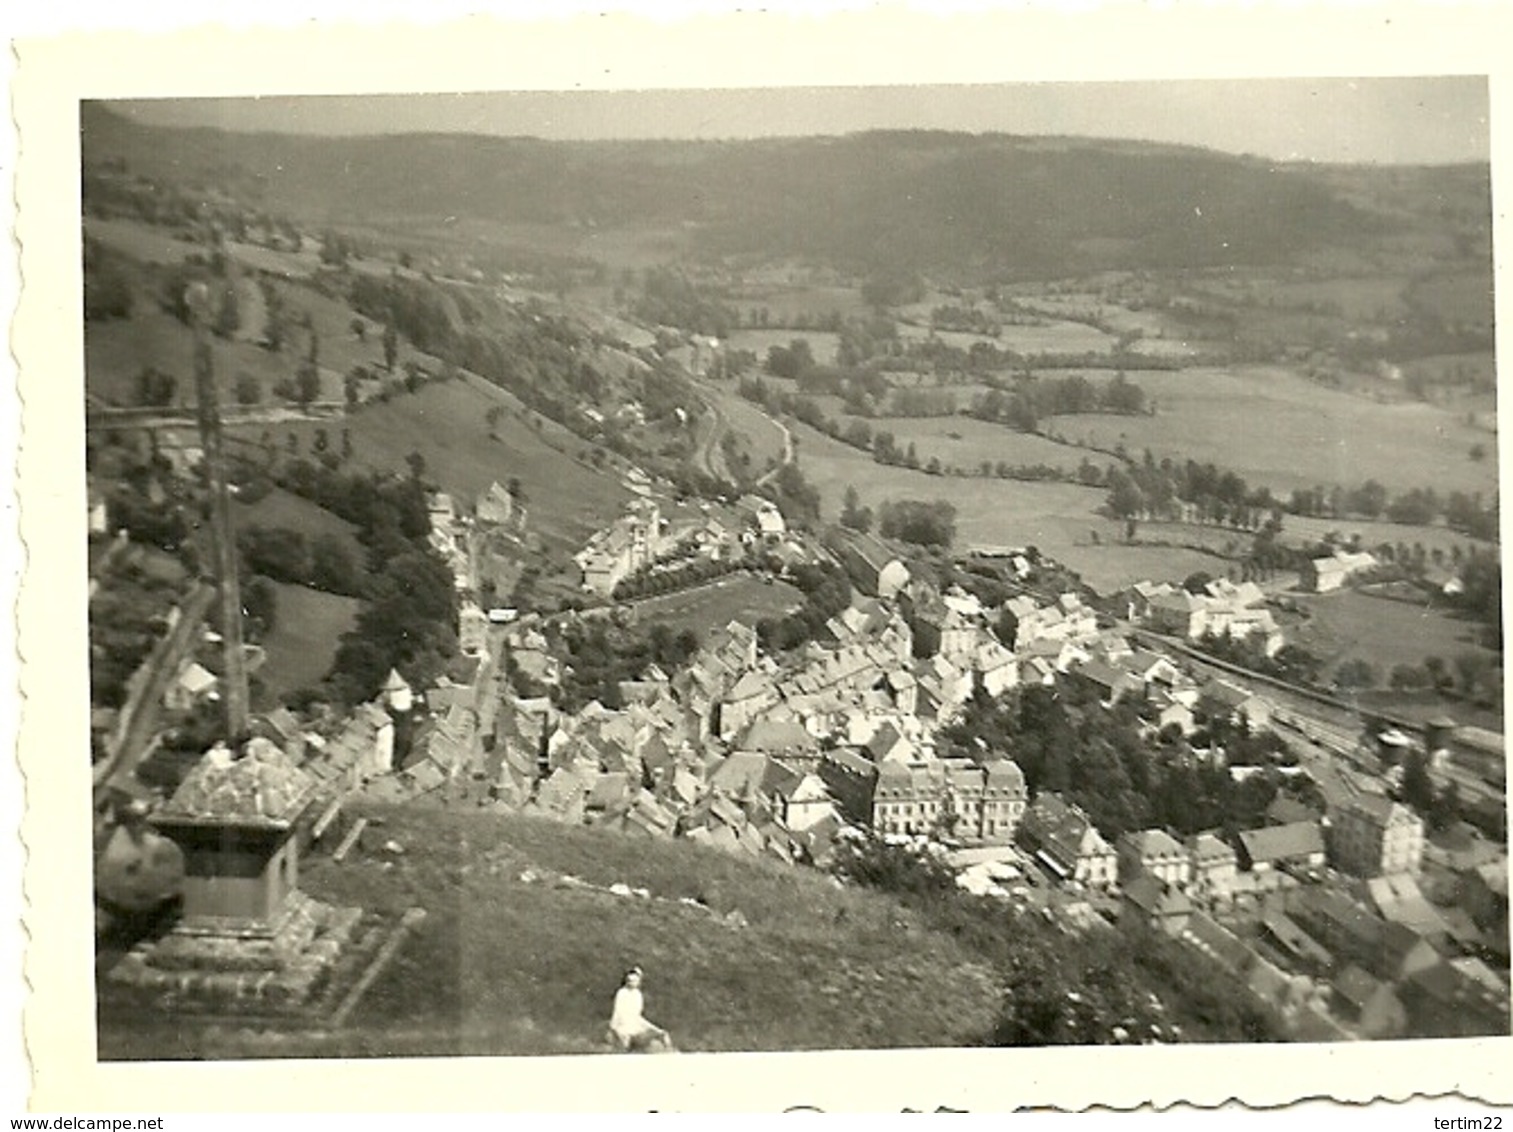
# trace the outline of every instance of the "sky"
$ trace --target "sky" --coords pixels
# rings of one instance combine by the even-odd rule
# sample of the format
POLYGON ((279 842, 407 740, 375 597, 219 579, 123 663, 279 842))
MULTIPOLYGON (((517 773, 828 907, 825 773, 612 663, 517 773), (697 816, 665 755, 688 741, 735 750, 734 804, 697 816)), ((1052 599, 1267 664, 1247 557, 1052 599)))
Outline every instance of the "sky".
POLYGON ((114 104, 138 122, 322 135, 364 135, 404 132, 456 132, 563 139, 628 138, 738 138, 846 133, 874 128, 926 128, 1036 135, 1111 137, 1189 144, 1276 159, 1329 162, 1442 163, 1489 159, 1488 86, 1483 77, 1456 76, 1439 78, 1279 79, 1082 82, 862 87, 788 87, 736 90, 566 91, 150 100, 114 104))

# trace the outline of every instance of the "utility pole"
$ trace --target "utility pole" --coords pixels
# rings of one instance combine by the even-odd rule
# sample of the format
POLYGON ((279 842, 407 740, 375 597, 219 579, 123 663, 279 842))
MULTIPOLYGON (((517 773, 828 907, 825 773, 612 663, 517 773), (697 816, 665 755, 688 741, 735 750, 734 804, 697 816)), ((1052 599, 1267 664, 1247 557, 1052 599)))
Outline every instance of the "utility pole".
POLYGON ((191 284, 185 297, 193 330, 197 417, 210 494, 211 511, 210 522, 214 573, 220 596, 223 661, 222 691, 228 746, 238 752, 249 733, 249 698, 243 642, 242 609, 237 564, 237 548, 233 530, 222 427, 214 378, 209 326, 214 314, 208 285, 198 282, 191 284))

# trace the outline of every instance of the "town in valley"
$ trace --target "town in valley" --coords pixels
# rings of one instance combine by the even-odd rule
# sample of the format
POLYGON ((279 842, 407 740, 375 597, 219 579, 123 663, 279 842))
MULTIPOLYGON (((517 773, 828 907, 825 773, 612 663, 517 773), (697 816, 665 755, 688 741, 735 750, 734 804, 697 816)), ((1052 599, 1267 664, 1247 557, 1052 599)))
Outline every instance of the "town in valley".
POLYGON ((624 979, 670 1046, 696 1051, 1385 1040, 1510 1034, 1508 862, 1489 162, 1291 162, 1155 141, 894 129, 725 140, 556 139, 419 131, 333 136, 157 118, 139 106, 84 102, 80 121, 97 1024, 102 1060, 611 1053, 624 979))

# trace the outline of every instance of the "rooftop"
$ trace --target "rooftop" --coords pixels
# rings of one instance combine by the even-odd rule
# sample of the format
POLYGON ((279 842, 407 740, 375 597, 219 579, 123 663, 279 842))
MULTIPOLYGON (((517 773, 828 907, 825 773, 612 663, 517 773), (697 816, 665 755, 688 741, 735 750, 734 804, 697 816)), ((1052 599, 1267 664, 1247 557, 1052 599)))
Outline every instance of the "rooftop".
POLYGON ((207 825, 236 825, 287 828, 309 800, 315 781, 270 740, 255 738, 249 741, 240 760, 222 745, 213 748, 191 769, 159 816, 165 820, 207 825))

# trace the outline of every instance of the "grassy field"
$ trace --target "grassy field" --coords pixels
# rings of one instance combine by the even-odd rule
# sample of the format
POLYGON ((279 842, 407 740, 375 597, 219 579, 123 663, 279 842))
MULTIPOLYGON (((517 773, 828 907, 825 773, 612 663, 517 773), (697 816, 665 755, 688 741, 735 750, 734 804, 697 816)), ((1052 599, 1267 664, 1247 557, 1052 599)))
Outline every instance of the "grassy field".
POLYGON ((1181 549, 1120 545, 1124 526, 1097 514, 1106 494, 1103 490, 1061 483, 1034 483, 995 479, 939 476, 874 463, 870 457, 802 425, 795 425, 801 471, 821 492, 823 517, 832 520, 839 515, 847 486, 855 486, 862 504, 877 509, 884 501, 900 499, 944 500, 957 508, 957 548, 973 545, 1032 545, 1081 574, 1087 583, 1103 594, 1144 579, 1181 579, 1198 568, 1214 572, 1214 557, 1181 549))
POLYGON ((1457 654, 1465 652, 1496 656, 1477 643, 1478 627, 1474 622, 1457 619, 1437 609, 1350 591, 1316 596, 1294 595, 1313 615, 1307 623, 1288 628, 1288 639, 1308 649, 1325 661, 1330 671, 1346 660, 1366 659, 1384 680, 1395 664, 1420 665, 1427 656, 1438 656, 1449 664, 1457 654))
MULTIPOLYGON (((425 460, 424 478, 470 503, 492 483, 518 476, 527 495, 531 527, 546 537, 580 544, 587 534, 618 514, 630 496, 614 476, 596 472, 548 443, 548 438, 561 438, 561 430, 545 425, 539 431, 520 421, 511 411, 518 403, 460 379, 423 386, 416 394, 396 396, 387 403, 368 405, 347 419, 353 441, 352 465, 387 472, 410 473, 406 458, 417 450, 425 460), (485 415, 495 403, 507 406, 492 435, 485 415)), ((280 426, 274 433, 280 440, 289 431, 301 436, 301 449, 308 450, 308 435, 318 426, 305 422, 295 426, 280 426)), ((255 440, 262 429, 251 425, 247 432, 255 440)))
MULTIPOLYGON (((937 458, 946 469, 954 467, 975 475, 983 461, 1016 465, 1044 465, 1074 471, 1087 453, 1032 434, 1018 432, 1001 425, 962 416, 916 418, 890 417, 869 422, 874 432, 891 431, 901 449, 914 443, 921 463, 937 458)), ((1110 458, 1092 452, 1093 461, 1101 466, 1110 458)), ((957 399, 964 403, 970 399, 962 393, 957 399)))
POLYGON ((301 867, 301 887, 319 899, 394 913, 418 906, 428 914, 356 1008, 343 1031, 275 1036, 175 1028, 157 1036, 140 1028, 101 1040, 104 1057, 116 1042, 137 1052, 154 1040, 169 1048, 158 1056, 300 1056, 540 1055, 606 1052, 605 1035, 613 997, 627 966, 645 968, 646 1015, 668 1029, 683 1051, 768 1051, 975 1045, 990 1026, 999 1002, 988 974, 956 940, 928 928, 895 901, 874 893, 837 888, 819 874, 676 842, 665 842, 527 818, 433 808, 367 808, 362 811, 380 820, 345 865, 308 857, 301 867), (649 890, 648 899, 556 884, 566 874, 599 886, 620 883, 649 890), (739 910, 746 926, 733 926, 721 916, 739 910), (388 840, 404 847, 402 856, 378 850, 388 840), (703 900, 716 912, 681 904, 680 899, 703 900))
MULTIPOLYGON (((1108 352, 1115 341, 1097 328, 1081 323, 1066 321, 1049 321, 1042 325, 1004 325, 998 338, 966 332, 943 330, 933 331, 933 336, 948 344, 964 349, 979 341, 995 344, 1001 349, 1011 350, 1024 354, 1076 354, 1108 352)), ((899 335, 905 339, 921 340, 932 336, 931 328, 924 325, 899 324, 899 335)))
POLYGON ((1158 414, 1150 417, 1076 416, 1051 418, 1046 424, 1072 440, 1110 448, 1122 441, 1135 454, 1148 447, 1158 456, 1212 462, 1238 473, 1253 485, 1269 485, 1275 492, 1320 485, 1357 485, 1372 477, 1394 491, 1429 485, 1442 492, 1453 490, 1492 492, 1497 482, 1493 461, 1474 462, 1468 454, 1472 444, 1488 442, 1486 434, 1443 410, 1420 403, 1386 404, 1320 387, 1280 368, 1234 370, 1192 369, 1175 372, 1143 371, 1132 377, 1158 405, 1158 414))
POLYGON ((353 627, 359 605, 358 599, 325 593, 299 585, 274 583, 278 595, 277 618, 274 632, 263 642, 268 656, 260 675, 270 694, 276 699, 287 693, 319 682, 329 671, 341 635, 353 627))
POLYGON ((647 599, 635 604, 636 618, 643 624, 663 623, 675 632, 690 629, 701 636, 726 625, 734 618, 750 625, 763 618, 784 616, 802 604, 803 596, 797 589, 781 582, 769 582, 748 574, 736 574, 690 591, 647 599))
POLYGON ((701 387, 701 391, 708 394, 718 406, 729 427, 744 436, 744 447, 751 453, 754 468, 764 467, 768 461, 781 461, 785 451, 784 434, 778 424, 757 406, 736 394, 728 386, 708 384, 701 387))

